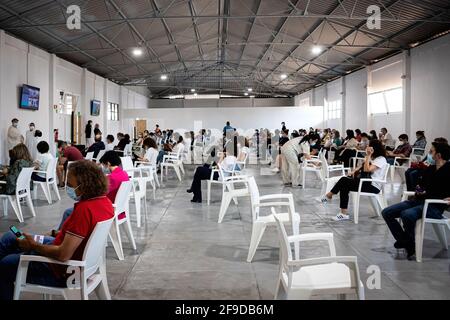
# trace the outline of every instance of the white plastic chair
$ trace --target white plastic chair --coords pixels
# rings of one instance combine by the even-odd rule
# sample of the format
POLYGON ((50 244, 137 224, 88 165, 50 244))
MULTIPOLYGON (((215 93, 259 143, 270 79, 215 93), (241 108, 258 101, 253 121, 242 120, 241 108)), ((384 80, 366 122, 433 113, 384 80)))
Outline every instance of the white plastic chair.
POLYGON ((67 161, 67 164, 65 177, 65 181, 64 186, 66 190, 67 188, 67 180, 68 178, 69 166, 73 163, 77 161, 67 161))
POLYGON ((224 185, 221 204, 219 214, 218 223, 221 223, 227 211, 232 199, 237 205, 237 197, 245 197, 249 195, 248 184, 247 182, 248 180, 247 176, 243 175, 239 175, 237 176, 232 176, 224 177, 224 185), (236 186, 241 186, 237 189, 236 186))
POLYGON ((369 197, 374 208, 378 216, 381 217, 381 211, 387 207, 387 203, 386 199, 384 195, 384 187, 387 182, 387 177, 389 170, 390 165, 387 162, 383 169, 382 167, 383 173, 383 180, 364 178, 360 180, 359 186, 357 192, 350 192, 353 200, 354 214, 354 223, 358 225, 359 215, 359 210, 360 198, 363 196, 369 197), (376 182, 382 185, 382 187, 379 194, 372 193, 362 192, 362 186, 364 182, 376 182))
MULTIPOLYGON (((137 227, 141 227, 141 211, 142 203, 143 201, 145 213, 145 218, 147 215, 147 198, 146 194, 147 188, 146 189, 148 178, 149 177, 139 177, 137 178, 131 178, 130 180, 132 183, 132 191, 131 195, 134 200, 135 204, 137 223, 137 227)), ((155 198, 155 194, 154 192, 154 196, 155 198)))
MULTIPOLYGON (((417 220, 415 228, 415 240, 416 262, 422 262, 423 250, 424 233, 426 224, 428 223, 432 225, 435 233, 437 237, 443 248, 443 249, 448 250, 448 245, 446 233, 446 229, 450 230, 450 218, 445 217, 445 215, 443 219, 437 219, 427 218, 426 215, 430 204, 448 204, 448 202, 442 200, 432 199, 427 199, 425 203, 423 210, 421 219, 417 220)), ((412 192, 404 192, 402 201, 406 201, 408 196, 412 196, 416 193, 412 192)))
POLYGON ((45 296, 50 295, 62 295, 65 299, 76 300, 88 300, 89 294, 95 290, 99 299, 104 300, 111 300, 110 294, 107 281, 105 252, 106 240, 114 218, 97 223, 87 242, 81 261, 75 260, 69 260, 64 262, 40 256, 32 255, 21 255, 16 277, 14 293, 14 300, 19 300, 21 292, 28 292, 44 294, 45 296), (80 268, 79 278, 75 282, 80 284, 72 288, 49 287, 40 285, 30 284, 26 282, 28 267, 30 262, 48 263, 66 266, 69 268, 80 268))
POLYGON ((123 156, 125 157, 120 157, 121 161, 122 169, 126 172, 127 172, 130 178, 131 178, 135 177, 135 173, 137 172, 139 177, 141 174, 141 169, 133 166, 133 164, 132 160, 130 156, 123 156))
POLYGON ((45 182, 35 181, 32 182, 36 185, 34 189, 34 198, 37 199, 37 189, 38 189, 37 185, 41 186, 44 194, 49 204, 53 203, 52 202, 52 198, 51 193, 50 186, 53 186, 54 191, 57 196, 58 200, 61 200, 57 184, 56 176, 57 158, 52 158, 49 162, 45 171, 34 170, 35 173, 44 174, 46 180, 45 182))
POLYGON ((93 161, 94 159, 97 164, 100 163, 100 160, 106 152, 106 150, 100 150, 97 155, 97 157, 92 159, 93 161))
MULTIPOLYGON (((33 217, 36 216, 31 196, 30 186, 31 180, 31 176, 34 168, 30 167, 31 168, 22 168, 16 182, 16 191, 15 195, 0 194, 0 199, 3 199, 4 216, 8 216, 8 201, 9 201, 19 221, 19 222, 23 223, 24 221, 21 205, 21 200, 25 199, 33 217)), ((0 183, 6 184, 6 181, 0 181, 0 183)))
MULTIPOLYGON (((409 157, 407 158, 399 157, 395 157, 394 161, 394 165, 391 165, 391 181, 394 181, 395 177, 395 173, 396 169, 405 171, 409 168, 411 167, 411 163, 416 161, 420 161, 423 157, 425 154, 425 149, 417 148, 413 148, 411 153, 409 157), (405 162, 403 163, 401 165, 401 162, 405 162)), ((403 183, 404 180, 404 174, 400 174, 400 176, 402 180, 403 183)))
MULTIPOLYGON (((279 219, 284 223, 291 224, 292 228, 292 232, 294 235, 299 234, 300 216, 295 210, 293 195, 291 194, 275 194, 260 196, 257 184, 254 177, 248 177, 248 186, 251 200, 252 222, 252 233, 247 260, 247 262, 251 262, 254 256, 266 228, 267 227, 276 225, 274 215, 271 213, 267 215, 260 215, 260 210, 263 208, 267 208, 276 206, 286 208, 286 213, 278 214, 279 219)), ((296 258, 299 258, 299 248, 297 245, 296 250, 296 258)))
POLYGON ((236 170, 235 169, 234 174, 241 174, 245 173, 246 168, 246 164, 249 156, 249 152, 246 152, 242 151, 245 155, 243 160, 240 161, 236 161, 236 163, 240 168, 240 170, 236 170))
POLYGON ((359 300, 365 300, 364 286, 360 278, 359 270, 356 256, 336 256, 336 250, 332 233, 323 233, 303 234, 287 236, 283 223, 275 213, 275 219, 278 230, 280 242, 280 263, 277 284, 274 299, 278 299, 283 288, 288 300, 304 300, 309 299, 314 296, 325 295, 338 295, 339 299, 345 299, 347 294, 355 294, 359 300), (302 242, 308 241, 327 241, 330 255, 325 257, 302 259, 293 259, 291 244, 298 245, 302 242))
POLYGON ((322 188, 321 195, 325 195, 327 193, 331 191, 334 186, 341 178, 346 176, 346 168, 344 168, 344 165, 329 165, 325 156, 326 155, 322 153, 320 156, 321 164, 321 168, 322 188), (330 175, 336 172, 341 174, 337 176, 332 176, 330 175))
POLYGON ((318 157, 319 156, 313 156, 313 158, 309 159, 310 160, 304 159, 301 167, 302 175, 302 188, 305 189, 306 181, 306 173, 309 172, 314 172, 318 176, 319 180, 323 180, 322 174, 321 161, 318 157))
POLYGON ((114 223, 113 224, 110 231, 109 236, 119 260, 124 260, 124 256, 122 242, 120 232, 120 225, 126 223, 126 232, 134 250, 137 249, 135 241, 133 235, 130 220, 129 203, 129 199, 132 188, 132 181, 127 181, 122 183, 117 193, 115 201, 113 205, 115 213, 114 223), (125 211, 125 217, 119 220, 118 216, 125 211))
POLYGON ((88 152, 85 157, 85 160, 93 160, 94 154, 94 152, 88 152))
POLYGON ((184 170, 182 158, 183 150, 184 149, 182 145, 178 148, 178 149, 176 153, 171 152, 163 157, 163 160, 160 164, 161 172, 161 183, 163 182, 164 172, 164 168, 166 171, 166 176, 168 173, 168 169, 169 167, 173 168, 180 182, 182 180, 181 175, 181 171, 184 175, 184 170))

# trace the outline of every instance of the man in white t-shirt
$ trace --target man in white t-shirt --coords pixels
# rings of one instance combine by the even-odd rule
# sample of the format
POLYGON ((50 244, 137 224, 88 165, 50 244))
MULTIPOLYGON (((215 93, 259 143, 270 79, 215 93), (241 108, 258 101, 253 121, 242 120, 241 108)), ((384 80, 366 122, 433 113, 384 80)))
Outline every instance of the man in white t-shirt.
POLYGON ((386 128, 382 128, 380 134, 379 133, 379 138, 380 140, 388 151, 393 151, 395 148, 395 141, 392 137, 392 136, 388 131, 386 128))
MULTIPOLYGON (((35 160, 35 164, 38 168, 38 172, 39 171, 45 172, 50 162, 50 161, 55 158, 49 153, 49 149, 50 149, 49 145, 46 141, 42 141, 37 144, 37 146, 38 154, 35 160)), ((34 172, 32 175, 32 180, 41 182, 45 182, 46 180, 46 175, 43 173, 38 173, 34 172)))

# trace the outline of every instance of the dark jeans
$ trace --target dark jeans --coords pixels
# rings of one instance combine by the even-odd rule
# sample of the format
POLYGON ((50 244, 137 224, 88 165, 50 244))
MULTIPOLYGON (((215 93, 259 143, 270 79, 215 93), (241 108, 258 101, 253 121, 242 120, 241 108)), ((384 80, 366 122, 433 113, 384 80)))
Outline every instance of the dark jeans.
MULTIPOLYGON (((340 209, 347 209, 349 200, 349 193, 352 191, 358 191, 360 180, 359 178, 343 177, 336 184, 331 191, 331 193, 340 195, 340 209)), ((380 193, 380 190, 372 185, 371 182, 364 182, 361 191, 367 193, 374 193, 376 194, 380 193)))
POLYGON ((337 151, 342 153, 342 155, 338 156, 335 160, 344 164, 344 167, 348 167, 347 168, 351 166, 351 158, 356 156, 356 150, 348 149, 347 149, 342 152, 342 151, 337 151))
POLYGON ((31 177, 33 181, 44 182, 46 182, 46 178, 44 178, 38 175, 37 173, 33 172, 31 177))
POLYGON ((415 191, 416 186, 419 179, 423 172, 423 169, 418 169, 408 168, 405 173, 405 177, 407 189, 407 191, 415 191))
MULTIPOLYGON (((34 252, 24 253, 17 245, 17 240, 15 236, 12 232, 7 232, 0 238, 0 300, 13 300, 14 284, 21 254, 38 254, 34 252)), ((32 262, 28 266, 27 282, 46 286, 59 287, 66 287, 66 281, 56 278, 48 263, 32 262)), ((53 244, 54 238, 50 237, 44 237, 44 244, 53 244)))
MULTIPOLYGON (((191 189, 193 192, 193 200, 195 200, 202 201, 201 182, 203 180, 209 180, 211 175, 212 169, 208 166, 210 165, 203 165, 205 166, 200 166, 196 169, 193 180, 191 185, 191 189)), ((214 180, 218 180, 218 173, 216 172, 213 177, 214 180)))
MULTIPOLYGON (((399 242, 409 247, 414 245, 416 221, 422 218, 422 214, 424 206, 424 201, 408 200, 391 206, 386 208, 382 211, 382 215, 394 238, 399 242), (397 218, 401 218, 403 225, 403 229, 401 226, 397 219, 397 218)), ((427 218, 438 219, 443 219, 442 215, 444 210, 443 208, 432 204, 428 205, 427 218)))

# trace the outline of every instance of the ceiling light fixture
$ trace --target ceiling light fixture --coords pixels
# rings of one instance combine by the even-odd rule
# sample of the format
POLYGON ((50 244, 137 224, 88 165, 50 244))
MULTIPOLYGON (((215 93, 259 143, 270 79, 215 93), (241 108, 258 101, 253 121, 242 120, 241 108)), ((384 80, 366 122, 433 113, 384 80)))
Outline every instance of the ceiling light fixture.
POLYGON ((133 48, 132 54, 135 56, 141 56, 143 54, 143 50, 140 48, 135 48, 134 50, 133 48))
POLYGON ((287 78, 287 74, 281 74, 280 77, 283 81, 284 80, 287 78))
POLYGON ((246 92, 243 94, 246 96, 250 95, 246 92))
POLYGON ((164 74, 160 76, 160 79, 163 80, 167 80, 168 78, 168 76, 164 74))
POLYGON ((194 97, 197 97, 199 95, 196 93, 194 93, 194 97))
POLYGON ((312 49, 312 53, 315 54, 320 54, 322 52, 322 48, 319 46, 315 45, 312 49))
POLYGON ((193 88, 189 91, 194 92, 197 90, 193 88))
POLYGON ((247 90, 248 92, 252 92, 254 90, 252 88, 248 88, 247 90))

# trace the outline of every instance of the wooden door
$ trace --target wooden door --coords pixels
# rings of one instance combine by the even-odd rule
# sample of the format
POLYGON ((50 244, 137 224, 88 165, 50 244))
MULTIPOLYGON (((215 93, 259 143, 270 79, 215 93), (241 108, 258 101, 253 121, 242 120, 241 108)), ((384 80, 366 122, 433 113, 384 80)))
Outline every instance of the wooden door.
POLYGON ((147 121, 145 120, 136 120, 135 126, 136 128, 136 137, 139 133, 143 133, 147 128, 147 121))

